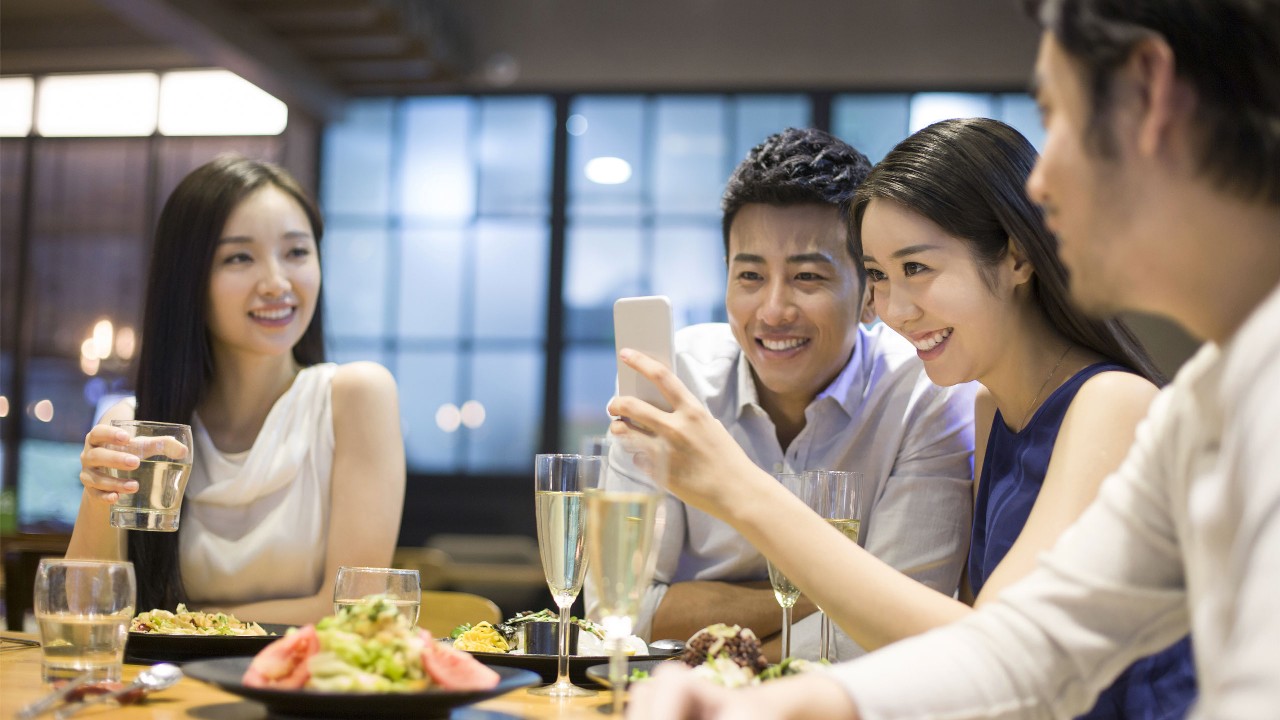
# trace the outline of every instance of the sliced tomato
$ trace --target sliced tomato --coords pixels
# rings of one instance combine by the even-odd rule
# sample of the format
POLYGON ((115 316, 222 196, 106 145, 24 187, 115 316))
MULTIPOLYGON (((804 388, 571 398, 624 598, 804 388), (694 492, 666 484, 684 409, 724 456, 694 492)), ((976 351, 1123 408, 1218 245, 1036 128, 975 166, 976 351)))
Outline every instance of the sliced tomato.
POLYGON ((422 659, 424 668, 435 684, 445 690, 456 691, 474 691, 491 689, 498 684, 500 677, 497 672, 479 662, 471 654, 432 640, 430 635, 426 633, 422 659))
POLYGON ((242 679, 245 686, 284 689, 301 689, 310 677, 306 660, 320 650, 320 644, 313 625, 307 625, 269 644, 258 653, 251 662, 242 679))

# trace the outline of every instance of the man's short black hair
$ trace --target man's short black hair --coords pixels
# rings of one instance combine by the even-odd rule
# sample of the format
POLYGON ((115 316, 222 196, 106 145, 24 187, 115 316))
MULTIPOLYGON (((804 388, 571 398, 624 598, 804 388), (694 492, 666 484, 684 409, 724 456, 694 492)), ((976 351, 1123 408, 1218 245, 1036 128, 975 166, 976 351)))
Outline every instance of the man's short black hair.
MULTIPOLYGON (((838 209, 842 222, 847 223, 849 207, 858 186, 871 170, 871 165, 866 156, 847 143, 822 130, 789 128, 771 136, 751 150, 730 176, 722 200, 722 229, 726 255, 728 255, 730 229, 737 212, 749 202, 780 206, 807 204, 829 205, 838 209)), ((855 257, 855 264, 862 272, 861 261, 855 257)))

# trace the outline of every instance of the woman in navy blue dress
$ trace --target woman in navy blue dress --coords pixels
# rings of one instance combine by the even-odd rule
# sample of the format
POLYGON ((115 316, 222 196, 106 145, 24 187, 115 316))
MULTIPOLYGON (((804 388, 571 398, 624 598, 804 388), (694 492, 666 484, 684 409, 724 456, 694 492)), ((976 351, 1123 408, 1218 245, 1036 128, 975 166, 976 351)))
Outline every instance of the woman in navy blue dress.
MULTIPOLYGON (((947 386, 976 380, 980 385, 975 404, 975 514, 970 557, 958 600, 913 582, 852 543, 841 542, 824 522, 742 457, 741 449, 667 370, 644 356, 626 355, 620 359, 656 383, 676 410, 668 414, 632 398, 614 398, 609 412, 633 419, 647 431, 615 420, 610 431, 642 445, 652 433, 671 447, 670 489, 684 501, 733 525, 868 651, 959 619, 1033 570, 1039 554, 1051 547, 1093 500, 1103 479, 1121 464, 1162 378, 1130 331, 1118 320, 1097 321, 1084 316, 1068 297, 1065 271, 1041 211, 1023 190, 1035 161, 1035 150, 1017 131, 998 121, 979 118, 938 122, 905 139, 878 164, 860 186, 850 212, 849 238, 854 257, 863 259, 877 312, 886 324, 912 342, 932 381, 947 386)), ((1079 668, 1083 681, 1102 693, 1087 718, 1183 718, 1197 697, 1188 639, 1161 652, 1137 662, 1116 679, 1095 668, 1079 668)), ((1053 222, 1069 222, 1048 208, 1053 222)))

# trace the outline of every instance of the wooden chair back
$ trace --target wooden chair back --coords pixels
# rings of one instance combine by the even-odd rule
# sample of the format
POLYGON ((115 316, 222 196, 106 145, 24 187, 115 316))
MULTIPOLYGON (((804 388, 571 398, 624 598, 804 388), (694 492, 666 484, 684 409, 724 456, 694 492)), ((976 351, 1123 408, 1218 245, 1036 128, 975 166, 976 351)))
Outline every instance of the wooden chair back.
POLYGON ((495 625, 502 621, 500 609, 494 602, 482 596, 470 593, 450 591, 423 590, 418 625, 428 630, 437 638, 447 637, 455 626, 465 623, 475 624, 482 621, 487 621, 495 625))

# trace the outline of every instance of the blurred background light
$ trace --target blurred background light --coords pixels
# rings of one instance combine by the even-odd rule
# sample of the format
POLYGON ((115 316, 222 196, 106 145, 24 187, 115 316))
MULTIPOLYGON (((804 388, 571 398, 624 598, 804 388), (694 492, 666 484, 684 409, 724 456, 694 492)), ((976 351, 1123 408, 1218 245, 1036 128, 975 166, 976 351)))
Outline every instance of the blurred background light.
POLYGON ((32 77, 0 77, 0 137, 25 137, 31 131, 34 94, 34 81, 32 77))
POLYGON ((593 182, 605 185, 613 185, 625 183, 630 179, 632 172, 630 164, 621 158, 615 157, 596 157, 587 162, 585 168, 586 177, 593 182))
POLYGON ((167 72, 161 76, 159 94, 159 129, 162 134, 173 136, 275 135, 285 131, 289 111, 283 102, 230 71, 217 69, 167 72))
POLYGON ((37 95, 35 127, 40 135, 50 137, 134 136, 150 136, 156 129, 159 79, 154 73, 51 75, 41 79, 36 89, 37 95))

